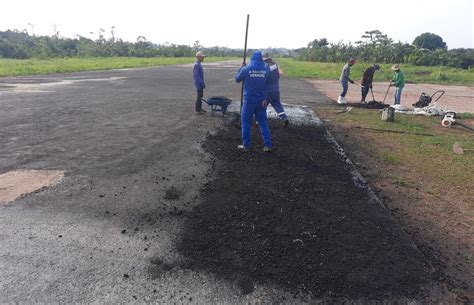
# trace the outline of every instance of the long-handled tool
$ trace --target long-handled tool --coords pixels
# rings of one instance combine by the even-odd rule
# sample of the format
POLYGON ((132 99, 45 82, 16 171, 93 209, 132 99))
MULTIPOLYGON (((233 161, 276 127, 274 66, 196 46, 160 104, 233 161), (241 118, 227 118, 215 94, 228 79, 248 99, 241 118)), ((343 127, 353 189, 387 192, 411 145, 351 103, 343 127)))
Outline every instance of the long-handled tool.
MULTIPOLYGON (((370 89, 372 97, 372 101, 368 102, 369 103, 364 103, 367 109, 379 109, 384 108, 384 102, 379 102, 375 100, 375 98, 372 87, 370 85, 370 89)), ((356 82, 353 83, 361 87, 361 89, 365 90, 365 86, 356 82)))
POLYGON ((387 96, 392 83, 393 82, 390 82, 384 97, 382 104, 386 105, 385 104, 386 98, 387 96))
POLYGON ((353 81, 352 83, 358 86, 362 89, 366 88, 361 84, 360 84, 357 82, 353 81))
MULTIPOLYGON (((374 92, 373 94, 372 86, 369 86, 373 99, 373 101, 375 101, 374 92)), ((354 81, 354 85, 355 84, 361 87, 362 89, 366 87, 365 86, 361 84, 358 84, 360 83, 354 81)))
POLYGON ((354 84, 361 87, 361 88, 365 88, 364 87, 363 85, 358 83, 358 82, 353 81, 353 85, 354 84))
MULTIPOLYGON (((244 51, 243 58, 243 62, 242 66, 244 66, 246 64, 247 46, 248 36, 249 18, 249 14, 247 14, 246 28, 245 37, 244 51)), ((244 85, 244 81, 242 81, 241 94, 240 112, 240 114, 242 109, 243 103, 243 99, 244 85)))
POLYGON ((452 148, 454 153, 457 154, 464 154, 465 151, 474 151, 474 149, 466 149, 462 147, 460 142, 456 142, 454 143, 452 148))
POLYGON ((374 95, 372 88, 372 87, 371 85, 370 89, 373 99, 373 101, 376 101, 374 95))

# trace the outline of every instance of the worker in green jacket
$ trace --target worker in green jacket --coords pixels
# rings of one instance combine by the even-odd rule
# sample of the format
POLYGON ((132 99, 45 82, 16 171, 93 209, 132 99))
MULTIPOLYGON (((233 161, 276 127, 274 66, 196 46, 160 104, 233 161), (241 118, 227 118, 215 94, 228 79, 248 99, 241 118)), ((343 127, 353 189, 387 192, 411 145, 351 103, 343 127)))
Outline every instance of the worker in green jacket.
POLYGON ((395 101, 394 105, 400 105, 402 91, 404 87, 405 84, 404 79, 404 75, 402 71, 400 69, 400 64, 396 64, 392 66, 393 67, 390 69, 394 71, 394 75, 392 80, 390 84, 390 86, 394 86, 396 87, 395 96, 395 101))

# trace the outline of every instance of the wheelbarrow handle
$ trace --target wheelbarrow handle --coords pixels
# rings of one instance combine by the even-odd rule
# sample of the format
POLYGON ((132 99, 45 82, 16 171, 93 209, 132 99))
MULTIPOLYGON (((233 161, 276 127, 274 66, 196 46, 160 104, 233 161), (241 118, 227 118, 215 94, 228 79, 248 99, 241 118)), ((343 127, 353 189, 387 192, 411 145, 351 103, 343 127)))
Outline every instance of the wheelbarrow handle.
POLYGON ((436 94, 440 93, 436 100, 432 101, 433 103, 439 100, 445 93, 445 91, 443 90, 439 90, 435 92, 431 95, 431 99, 433 99, 433 98, 436 94))

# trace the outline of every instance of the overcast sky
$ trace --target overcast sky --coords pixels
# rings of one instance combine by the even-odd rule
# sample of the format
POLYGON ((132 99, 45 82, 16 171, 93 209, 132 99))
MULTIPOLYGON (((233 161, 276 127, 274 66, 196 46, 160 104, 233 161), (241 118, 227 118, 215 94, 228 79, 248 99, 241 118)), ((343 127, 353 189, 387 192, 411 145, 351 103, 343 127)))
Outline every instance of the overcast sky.
POLYGON ((416 36, 424 32, 433 32, 443 37, 449 48, 474 48, 473 0, 397 0, 393 1, 373 0, 361 0, 347 1, 343 0, 305 1, 300 0, 282 1, 265 1, 169 0, 165 1, 153 0, 78 0, 74 1, 62 0, 1 0, 0 30, 15 29, 27 29, 31 35, 33 24, 35 35, 52 35, 55 23, 61 36, 72 37, 76 34, 96 39, 99 28, 104 28, 110 37, 110 27, 115 26, 117 37, 134 42, 138 36, 145 36, 147 40, 157 43, 166 42, 191 45, 198 39, 203 46, 212 46, 243 47, 246 13, 250 13, 249 48, 277 47, 296 48, 306 46, 308 42, 316 38, 326 38, 331 42, 359 40, 364 31, 377 29, 382 31, 395 40, 411 43, 416 36))

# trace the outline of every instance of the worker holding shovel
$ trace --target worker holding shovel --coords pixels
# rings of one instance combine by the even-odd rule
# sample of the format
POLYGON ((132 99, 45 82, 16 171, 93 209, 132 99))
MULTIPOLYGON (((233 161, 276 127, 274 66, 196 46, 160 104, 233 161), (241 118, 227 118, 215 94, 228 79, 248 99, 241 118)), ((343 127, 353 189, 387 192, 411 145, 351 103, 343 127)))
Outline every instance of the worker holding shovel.
POLYGON ((369 91, 369 89, 372 90, 374 73, 380 69, 379 65, 377 64, 373 64, 373 65, 366 69, 363 74, 363 78, 361 84, 361 95, 362 93, 361 103, 366 103, 366 97, 369 91))
POLYGON ((355 64, 356 60, 355 58, 351 57, 348 61, 344 66, 341 73, 340 80, 343 90, 339 97, 337 101, 339 105, 340 104, 346 104, 345 95, 347 94, 348 88, 348 82, 349 82, 354 85, 354 81, 350 78, 350 73, 351 67, 355 64))
POLYGON ((400 64, 396 64, 392 66, 393 67, 390 69, 394 71, 394 75, 392 80, 390 84, 390 86, 395 86, 396 88, 394 99, 395 99, 394 108, 396 108, 400 107, 401 97, 402 91, 404 87, 405 84, 404 79, 404 75, 402 71, 400 69, 400 64))
POLYGON ((242 151, 249 151, 251 146, 251 129, 254 115, 256 117, 264 143, 264 152, 272 152, 272 143, 270 130, 268 125, 266 107, 267 109, 266 88, 269 72, 268 68, 263 61, 262 53, 260 51, 256 51, 253 55, 249 64, 241 67, 235 77, 236 82, 244 82, 243 104, 241 112, 241 121, 242 145, 238 145, 238 149, 242 151))

